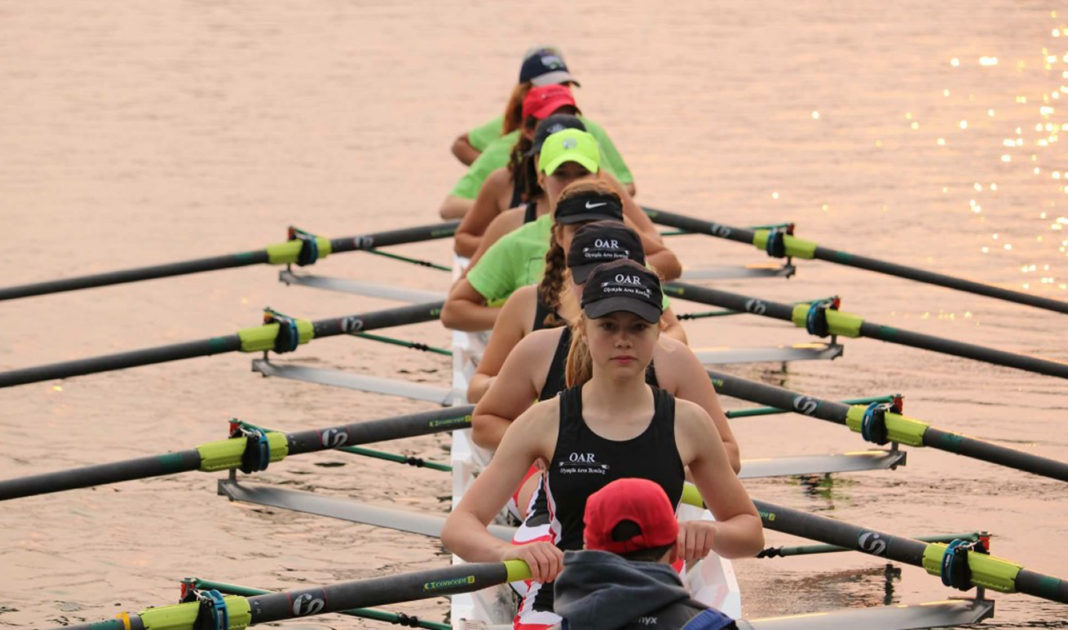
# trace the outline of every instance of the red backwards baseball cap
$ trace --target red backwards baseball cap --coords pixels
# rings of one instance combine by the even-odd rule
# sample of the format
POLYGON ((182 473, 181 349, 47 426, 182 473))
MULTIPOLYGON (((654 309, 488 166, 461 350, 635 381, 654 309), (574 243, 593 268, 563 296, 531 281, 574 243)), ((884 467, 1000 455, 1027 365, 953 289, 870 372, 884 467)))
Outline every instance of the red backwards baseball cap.
POLYGON ((577 107, 569 86, 561 84, 550 84, 552 85, 537 86, 530 89, 523 101, 521 113, 523 120, 531 116, 540 120, 547 117, 563 106, 577 107))
POLYGON ((675 543, 679 529, 674 510, 666 494, 659 484, 649 480, 637 478, 624 478, 612 482, 588 497, 584 515, 585 528, 584 535, 586 548, 606 551, 622 554, 642 549, 660 547, 675 543), (612 531, 623 521, 632 521, 640 531, 626 540, 615 540, 612 531))

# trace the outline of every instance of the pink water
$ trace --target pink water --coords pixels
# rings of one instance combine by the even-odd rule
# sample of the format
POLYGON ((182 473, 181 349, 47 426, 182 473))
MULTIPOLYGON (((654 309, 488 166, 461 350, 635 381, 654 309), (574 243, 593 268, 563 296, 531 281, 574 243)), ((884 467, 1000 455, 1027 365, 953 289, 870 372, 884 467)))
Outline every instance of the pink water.
MULTIPOLYGON (((453 136, 501 109, 524 49, 539 42, 560 45, 583 87, 576 95, 584 112, 607 127, 634 171, 641 202, 734 225, 796 220, 799 235, 825 245, 1068 301, 1068 160, 1059 138, 1068 130, 1068 7, 1036 2, 677 3, 634 7, 617 3, 262 3, 204 0, 181 3, 42 2, 0 5, 0 212, 6 285, 258 248, 283 239, 289 223, 332 237, 427 223, 461 169, 447 152, 453 136)), ((267 588, 284 588, 443 566, 448 562, 437 541, 327 519, 232 504, 214 495, 213 475, 192 474, 14 501, 0 505, 0 626, 41 627, 173 602, 179 578, 191 575, 267 588)), ((290 431, 430 408, 427 404, 262 378, 248 373, 248 356, 227 355, 0 390, 0 479, 180 449, 223 437, 231 416, 290 431)), ((225 334, 257 323, 263 306, 314 319, 386 307, 389 302, 280 286, 272 269, 257 267, 0 303, 0 370, 225 334)), ((815 491, 793 479, 748 482, 755 497, 905 535, 990 529, 995 553, 1041 572, 1068 576, 1068 492, 1062 483, 938 452, 912 449, 902 470, 841 476, 815 491)), ((730 368, 735 372, 828 398, 902 392, 909 414, 945 428, 1060 460, 1068 460, 1068 391, 1063 380, 857 339, 839 361, 730 368)), ((724 289, 785 301, 841 294, 844 309, 881 324, 1067 361, 1065 316, 818 262, 803 262, 795 279, 720 283, 724 289)), ((749 617, 884 603, 884 563, 856 553, 736 562, 749 617)), ((414 509, 445 512, 450 488, 445 474, 329 453, 292 458, 259 478, 414 509)), ((353 339, 315 341, 295 354, 304 363, 445 384, 448 360, 353 339)), ((799 415, 735 421, 744 458, 864 449, 859 436, 799 415)), ((695 346, 801 342, 806 335, 782 323, 748 316, 689 325, 695 346)), ((321 273, 442 291, 448 276, 358 254, 344 254, 316 265, 321 273)), ((1068 627, 1068 608, 1020 595, 998 595, 997 617, 987 627, 1068 627)), ((737 244, 689 236, 672 243, 690 266, 759 261, 763 255, 737 244)), ((936 579, 907 566, 892 583, 892 602, 915 603, 951 595, 936 579)), ((386 446, 428 458, 447 460, 447 439, 429 436, 386 446)), ((445 344, 448 336, 434 323, 398 333, 421 342, 445 344)), ((372 627, 377 623, 327 616, 297 625, 318 628, 372 627)), ((448 244, 438 241, 401 250, 447 263, 448 244)), ((397 607, 439 620, 448 607, 442 599, 397 607)), ((769 531, 769 545, 798 541, 769 531)))

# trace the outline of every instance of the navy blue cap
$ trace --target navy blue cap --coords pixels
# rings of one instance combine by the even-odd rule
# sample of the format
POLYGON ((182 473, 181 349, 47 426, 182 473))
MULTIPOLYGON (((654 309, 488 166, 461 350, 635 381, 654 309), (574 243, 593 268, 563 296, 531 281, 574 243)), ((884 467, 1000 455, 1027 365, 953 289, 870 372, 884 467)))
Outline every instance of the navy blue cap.
POLYGON ((572 239, 570 248, 567 254, 567 265, 576 284, 584 284, 592 270, 599 265, 619 259, 630 259, 641 265, 645 264, 644 249, 640 238, 636 232, 619 221, 604 220, 586 224, 578 229, 572 239))
POLYGON ((657 323, 662 313, 662 290, 658 276, 648 269, 629 259, 619 259, 595 267, 584 286, 581 301, 582 309, 588 318, 595 319, 620 311, 630 312, 650 323, 657 323))
POLYGON ((577 81, 571 76, 560 52, 552 48, 542 48, 532 52, 524 59, 519 76, 519 83, 531 82, 535 86, 566 83, 570 82, 579 85, 577 81))

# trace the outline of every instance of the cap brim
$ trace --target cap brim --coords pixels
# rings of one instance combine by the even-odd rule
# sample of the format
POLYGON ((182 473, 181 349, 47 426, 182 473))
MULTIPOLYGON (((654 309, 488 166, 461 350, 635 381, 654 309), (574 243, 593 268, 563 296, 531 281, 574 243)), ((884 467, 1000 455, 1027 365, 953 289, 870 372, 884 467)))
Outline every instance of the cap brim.
POLYGON ((597 173, 599 169, 599 163, 585 155, 580 154, 576 152, 569 152, 558 156, 549 163, 541 166, 542 170, 549 176, 562 164, 568 162, 575 162, 581 165, 592 173, 597 173))
POLYGON ((577 284, 584 284, 593 270, 595 268, 604 262, 596 262, 579 265, 574 267, 569 267, 572 279, 577 284))
MULTIPOLYGON (((621 221, 623 217, 607 215, 603 213, 597 213, 591 212, 587 213, 574 214, 560 217, 555 221, 562 225, 568 225, 581 222, 589 222, 607 220, 612 220, 621 221)), ((596 264, 602 264, 609 261, 602 261, 596 264)))
POLYGON ((606 316, 611 313, 623 311, 633 313, 649 323, 658 323, 662 313, 661 309, 641 300, 632 297, 614 296, 588 303, 583 308, 585 314, 588 318, 595 319, 606 316))
POLYGON ((565 70, 557 70, 534 77, 531 81, 532 85, 537 86, 560 84, 567 82, 573 83, 578 86, 581 85, 565 70))

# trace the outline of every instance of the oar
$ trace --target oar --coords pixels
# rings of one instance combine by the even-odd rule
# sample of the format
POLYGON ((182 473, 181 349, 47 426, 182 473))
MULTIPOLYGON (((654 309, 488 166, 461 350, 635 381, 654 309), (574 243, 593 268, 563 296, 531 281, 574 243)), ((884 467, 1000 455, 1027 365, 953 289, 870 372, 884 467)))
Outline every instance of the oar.
POLYGON ((788 234, 777 233, 774 237, 771 230, 739 228, 646 207, 645 211, 654 222, 691 232, 704 234, 752 245, 779 257, 787 256, 805 259, 818 259, 963 291, 1062 313, 1068 313, 1068 302, 1060 301, 1002 288, 986 284, 823 247, 813 242, 800 239, 788 234))
MULTIPOLYGON (((757 558, 769 558, 844 552, 853 550, 848 548, 834 545, 821 544, 807 545, 768 547, 757 554, 757 558)), ((970 542, 984 540, 984 547, 988 548, 989 536, 975 532, 967 533, 945 534, 922 536, 915 536, 914 539, 924 542, 938 542, 949 543, 958 539, 970 542)))
POLYGON ((453 236, 459 221, 441 223, 334 239, 310 236, 303 233, 285 242, 272 244, 262 249, 211 257, 49 281, 10 287, 0 288, 0 300, 5 300, 167 277, 260 264, 309 264, 332 253, 374 249, 380 247, 453 236))
POLYGON ((316 321, 292 320, 296 330, 279 334, 282 324, 275 322, 241 330, 234 334, 83 359, 18 369, 0 373, 0 388, 53 379, 115 370, 138 366, 237 351, 252 352, 293 349, 279 347, 279 338, 292 340, 294 346, 315 339, 344 334, 350 334, 375 329, 434 320, 440 316, 442 302, 432 302, 316 321))
POLYGON ((959 434, 938 429, 922 421, 880 407, 845 404, 710 370, 709 374, 718 393, 799 413, 843 425, 860 434, 867 440, 879 444, 884 444, 889 441, 917 447, 925 446, 1068 482, 1068 463, 1038 456, 959 434))
POLYGON ((270 464, 294 455, 333 449, 349 445, 371 443, 470 427, 472 407, 468 405, 318 429, 299 431, 286 434, 278 432, 252 432, 242 436, 207 443, 187 450, 0 481, 0 501, 68 490, 197 470, 208 472, 240 468, 247 470, 263 470, 270 464))
MULTIPOLYGON (((1019 592, 1061 603, 1068 603, 1068 581, 1026 569, 1010 561, 978 551, 962 551, 958 553, 947 549, 955 545, 937 542, 929 543, 914 539, 890 534, 762 501, 753 500, 765 528, 921 567, 931 574, 941 576, 945 585, 964 590, 977 586, 1008 593, 1019 592)), ((683 488, 682 502, 704 508, 703 501, 696 487, 688 483, 683 488)))
POLYGON ((790 322, 818 336, 837 335, 848 337, 864 337, 933 351, 1062 378, 1068 378, 1068 364, 1039 357, 1014 353, 863 321, 861 317, 825 307, 826 303, 813 303, 787 304, 685 283, 673 282, 662 285, 665 295, 696 302, 714 305, 790 322))
MULTIPOLYGON (((375 620, 410 627, 427 628, 431 630, 452 630, 452 626, 440 623, 423 620, 415 616, 367 608, 357 608, 348 610, 338 611, 339 614, 375 620)), ((245 596, 251 596, 271 593, 268 590, 196 578, 185 578, 182 582, 183 591, 190 589, 203 591, 216 590, 223 594, 229 594, 245 596)))
MULTIPOLYGON (((210 608, 227 621, 223 628, 242 628, 246 626, 372 606, 419 600, 475 591, 495 585, 531 578, 529 568, 520 560, 511 560, 499 563, 463 564, 437 569, 252 596, 209 594, 210 608)), ((121 613, 117 619, 67 626, 65 630, 143 630, 157 628, 172 630, 193 630, 201 607, 200 601, 146 609, 138 614, 121 613)))

